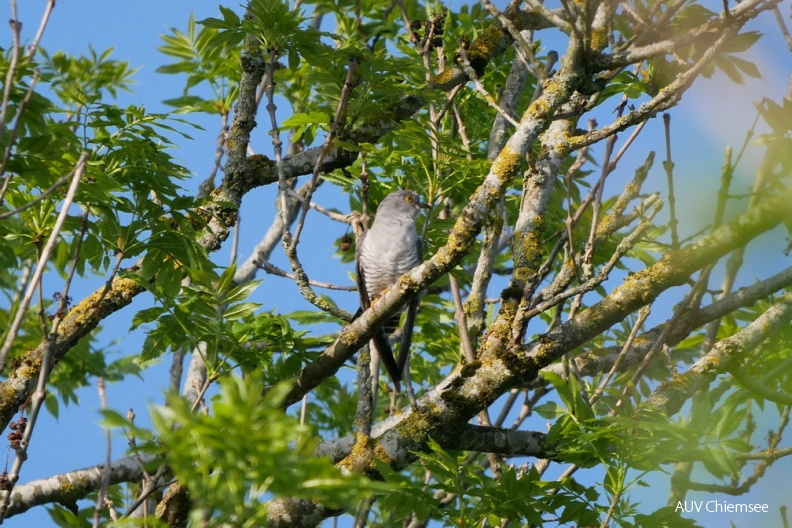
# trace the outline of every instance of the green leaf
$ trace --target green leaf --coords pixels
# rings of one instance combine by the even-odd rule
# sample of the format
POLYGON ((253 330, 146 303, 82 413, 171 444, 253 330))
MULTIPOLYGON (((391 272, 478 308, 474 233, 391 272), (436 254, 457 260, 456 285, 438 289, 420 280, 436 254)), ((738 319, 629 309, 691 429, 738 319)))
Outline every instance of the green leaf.
POLYGON ((219 8, 223 16, 223 21, 227 24, 232 27, 238 26, 240 23, 240 19, 236 13, 232 9, 224 7, 220 4, 219 8))
POLYGON ((279 496, 300 497, 331 505, 354 504, 367 493, 390 490, 390 486, 373 483, 358 474, 344 475, 329 459, 312 456, 318 439, 312 431, 281 410, 282 401, 291 388, 289 384, 279 384, 269 390, 266 397, 261 398, 264 388, 254 375, 245 380, 230 377, 221 383, 219 395, 212 399, 210 415, 195 413, 190 408, 190 404, 180 397, 169 398, 168 405, 154 409, 152 421, 160 437, 160 451, 167 459, 179 481, 190 489, 191 500, 199 507, 214 512, 213 522, 232 522, 236 518, 263 524, 266 508, 260 508, 259 497, 266 492, 279 496))
POLYGON ((533 407, 533 411, 537 413, 544 418, 549 419, 554 419, 566 413, 566 411, 554 402, 546 402, 533 407))
POLYGON ((235 287, 221 297, 221 302, 231 304, 242 301, 255 291, 262 281, 257 280, 245 283, 235 287))
POLYGON ((100 421, 100 425, 106 428, 116 428, 129 427, 130 425, 129 419, 116 411, 109 409, 100 410, 103 419, 100 421))
POLYGON ((251 316, 257 308, 262 305, 255 303, 240 303, 232 306, 228 308, 224 314, 224 318, 228 319, 243 318, 251 316))
POLYGON ((720 56, 715 58, 714 62, 715 66, 721 70, 736 84, 743 84, 745 80, 728 56, 720 56))
POLYGON ((208 28, 219 29, 231 30, 236 29, 240 24, 230 23, 225 20, 210 17, 199 21, 197 23, 204 26, 208 28))
POLYGON ((743 52, 747 50, 757 42, 762 35, 759 31, 749 31, 740 34, 728 41, 721 49, 722 53, 729 54, 743 52))
POLYGON ((144 309, 137 312, 133 317, 132 326, 130 327, 130 331, 134 330, 142 324, 150 323, 155 321, 166 311, 161 307, 151 307, 153 308, 144 309))
POLYGON ((225 269, 221 275, 219 279, 216 287, 218 292, 224 292, 230 289, 233 282, 233 280, 236 270, 236 266, 237 265, 233 264, 225 269))
POLYGON ((755 63, 749 61, 736 56, 731 56, 730 59, 736 66, 741 71, 747 75, 751 77, 761 79, 762 77, 760 72, 758 68, 755 63))

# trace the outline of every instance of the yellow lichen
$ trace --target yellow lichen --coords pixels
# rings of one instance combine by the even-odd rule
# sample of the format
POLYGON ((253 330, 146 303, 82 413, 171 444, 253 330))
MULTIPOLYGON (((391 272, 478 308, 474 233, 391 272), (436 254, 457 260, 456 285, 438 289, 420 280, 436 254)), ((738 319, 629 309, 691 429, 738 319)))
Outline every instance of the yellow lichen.
POLYGON ((503 43, 505 43, 505 33, 503 29, 495 25, 492 25, 478 38, 471 45, 466 54, 470 64, 477 76, 482 76, 488 63, 497 53, 503 43))
POLYGON ((456 73, 454 69, 450 68, 432 77, 429 81, 430 86, 434 88, 442 89, 446 90, 452 88, 449 85, 454 78, 456 73))
POLYGON ((606 48, 608 44, 608 36, 607 31, 605 27, 601 27, 592 29, 591 40, 591 48, 597 51, 600 51, 606 48))
POLYGON ((509 181, 518 174, 521 164, 522 157, 519 152, 516 152, 505 146, 498 157, 493 164, 490 172, 496 176, 503 184, 509 181))
POLYGON ((349 453, 338 465, 352 472, 363 474, 369 474, 370 470, 374 468, 372 457, 371 438, 364 435, 356 434, 356 440, 349 453))

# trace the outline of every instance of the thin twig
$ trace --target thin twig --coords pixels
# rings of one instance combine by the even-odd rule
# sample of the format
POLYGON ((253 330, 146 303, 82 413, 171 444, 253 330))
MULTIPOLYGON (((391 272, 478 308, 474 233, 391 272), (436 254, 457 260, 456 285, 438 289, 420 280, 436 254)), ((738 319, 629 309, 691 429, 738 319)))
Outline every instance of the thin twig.
MULTIPOLYGON (((333 140, 339 129, 343 113, 346 108, 351 91, 355 85, 356 76, 355 72, 360 63, 356 57, 350 57, 347 76, 333 122, 328 133, 326 140, 314 166, 312 178, 301 207, 300 215, 294 236, 290 232, 284 216, 282 243, 287 257, 290 263, 298 289, 305 299, 319 308, 345 321, 351 321, 352 314, 331 304, 316 294, 311 287, 310 282, 297 255, 297 247, 311 201, 312 194, 316 189, 322 163, 331 148, 333 140)), ((279 185, 282 204, 281 214, 284 215, 288 208, 287 199, 288 188, 280 172, 279 177, 279 185)), ((271 102, 267 108, 273 108, 270 112, 273 125, 273 136, 277 128, 274 114, 274 106, 271 102)), ((275 57, 271 54, 271 67, 274 68, 275 57)), ((267 93, 271 100, 271 88, 267 93)))
MULTIPOLYGON (((296 219, 298 208, 297 202, 287 196, 286 201, 288 208, 285 214, 281 213, 280 192, 275 204, 276 210, 272 223, 258 244, 254 247, 245 261, 238 266, 234 278, 235 284, 242 284, 253 280, 259 268, 258 264, 260 260, 268 260, 278 243, 282 241, 283 228, 282 221, 285 219, 289 225, 296 219)), ((296 192, 302 196, 307 190, 308 182, 296 192)), ((288 183, 290 189, 291 184, 296 182, 296 178, 292 178, 288 183)))
POLYGON ((621 491, 617 490, 614 494, 608 509, 605 517, 600 524, 600 528, 607 528, 616 508, 621 497, 621 491))
POLYGON ((371 366, 371 358, 370 347, 365 347, 358 353, 357 360, 357 390, 358 392, 357 405, 355 416, 355 426, 358 434, 362 437, 366 437, 370 436, 372 423, 374 418, 375 398, 372 385, 373 381, 371 366))
MULTIPOLYGON (((296 281, 297 279, 295 275, 279 268, 267 261, 259 261, 258 266, 259 268, 264 270, 266 273, 290 279, 296 281)), ((325 289, 343 291, 357 291, 357 287, 353 286, 344 286, 323 282, 312 280, 307 281, 310 285, 325 289)))
POLYGON ((365 528, 368 524, 368 518, 370 514, 372 508, 376 500, 376 496, 372 496, 362 500, 359 506, 355 515, 355 519, 354 528, 365 528))
MULTIPOLYGON (((647 120, 640 122, 625 144, 620 150, 617 157, 611 162, 612 152, 618 137, 617 135, 611 135, 607 140, 605 153, 602 168, 601 177, 597 183, 592 208, 592 222, 589 237, 586 244, 585 255, 583 261, 583 265, 585 277, 589 278, 592 273, 591 264, 593 260, 593 254, 596 248, 596 241, 599 224, 599 218, 605 181, 608 175, 615 170, 619 160, 633 142, 642 129, 647 120)), ((618 105, 620 117, 625 104, 618 105)), ((625 94, 622 101, 626 103, 627 99, 625 94)), ((578 304, 580 299, 575 299, 575 306, 578 304)))
POLYGON ((681 95, 709 63, 734 36, 739 28, 735 26, 726 26, 723 30, 717 41, 707 48, 697 62, 692 65, 683 73, 677 76, 675 80, 647 102, 608 125, 596 131, 571 138, 568 143, 568 147, 572 150, 596 143, 608 137, 617 132, 655 115, 675 105, 681 95))
POLYGON ((0 140, 2 140, 6 129, 6 121, 11 92, 15 84, 15 78, 20 55, 20 37, 21 23, 18 19, 16 0, 11 0, 11 5, 12 17, 9 21, 11 29, 13 42, 12 45, 12 50, 5 82, 5 88, 3 94, 2 105, 0 108, 0 140))
POLYGON ((48 0, 48 1, 37 32, 32 42, 28 48, 27 55, 27 59, 32 59, 37 49, 49 19, 52 11, 55 6, 55 0, 48 0))
MULTIPOLYGON (((14 146, 17 138, 19 128, 22 122, 22 118, 34 92, 34 89, 40 77, 40 70, 36 69, 32 78, 27 92, 25 96, 18 106, 15 122, 13 127, 4 153, 2 162, 0 165, 0 174, 4 174, 14 146)), ((2 203, 14 173, 9 173, 4 180, 2 188, 0 191, 0 203, 2 203)))
POLYGON ((648 120, 644 120, 639 122, 636 127, 615 156, 614 156, 609 168, 609 172, 613 172, 617 165, 620 160, 626 152, 629 147, 634 141, 643 129, 645 126, 648 120))
MULTIPOLYGON (((102 471, 101 482, 98 494, 93 520, 93 527, 98 528, 101 516, 101 512, 104 506, 105 499, 107 495, 110 480, 111 458, 111 436, 109 427, 105 427, 106 447, 106 457, 105 464, 102 471)), ((97 382, 97 388, 102 409, 106 411, 108 408, 106 394, 106 388, 104 379, 100 377, 97 382)))
MULTIPOLYGON (((638 196, 642 185, 652 167, 654 159, 654 153, 650 153, 643 165, 636 170, 633 180, 625 186, 621 195, 601 224, 608 227, 606 230, 600 229, 597 235, 598 240, 602 240, 617 229, 631 223, 640 210, 650 207, 657 201, 657 196, 653 195, 646 199, 642 205, 642 209, 636 209, 632 215, 622 216, 629 203, 638 196)), ((568 239, 567 229, 559 232, 559 239, 554 247, 532 280, 532 284, 537 284, 549 274, 552 265, 561 249, 568 239)), ((589 192, 573 217, 573 226, 577 223, 590 203, 594 198, 599 187, 599 181, 589 192)), ((555 284, 559 280, 559 275, 548 288, 551 290, 556 288, 555 284)), ((558 285, 562 289, 566 286, 558 285)))
POLYGON ((466 316, 462 302, 460 292, 460 287, 457 279, 453 274, 449 274, 450 287, 453 299, 455 309, 454 318, 457 322, 463 354, 467 363, 472 364, 475 360, 475 353, 470 334, 468 330, 466 316))
POLYGON ((232 265, 236 263, 238 250, 240 233, 241 215, 237 215, 235 224, 234 225, 234 232, 229 259, 230 264, 232 265))
POLYGON ((307 409, 308 399, 308 395, 306 394, 303 398, 301 402, 300 415, 300 425, 305 425, 306 423, 307 409))
POLYGON ((399 8, 404 24, 404 26, 410 36, 410 40, 413 44, 417 46, 419 44, 420 40, 418 36, 412 28, 410 19, 409 18, 403 0, 393 0, 394 2, 399 8))
POLYGON ((283 246, 293 272, 293 278, 302 296, 309 302, 320 309, 333 315, 344 321, 348 322, 352 321, 352 314, 332 304, 317 294, 311 286, 310 281, 296 253, 296 248, 292 242, 290 233, 288 231, 284 234, 283 241, 283 246))
POLYGON ((45 199, 52 194, 67 182, 73 178, 75 170, 78 170, 75 166, 69 174, 60 178, 47 189, 33 200, 13 210, 4 212, 5 213, 0 214, 0 220, 4 219, 19 213, 28 209, 45 199))
MULTIPOLYGON (((216 141, 216 145, 214 164, 209 176, 200 184, 197 198, 203 198, 208 197, 211 192, 216 187, 215 180, 217 173, 222 168, 222 160, 225 153, 225 149, 229 131, 228 122, 228 112, 221 112, 221 128, 216 141)), ((266 76, 262 76, 262 84, 267 80, 266 76)), ((259 99, 257 96, 257 103, 259 99)))
MULTIPOLYGON (((333 220, 343 223, 348 224, 352 223, 350 216, 335 212, 327 209, 321 205, 315 202, 309 202, 309 207, 333 220)), ((302 204, 306 203, 306 197, 300 192, 295 191, 294 189, 288 188, 286 192, 289 197, 293 198, 302 204)), ((321 180, 316 183, 321 185, 321 180)))
MULTIPOLYGON (((624 399, 630 397, 633 389, 646 372, 655 355, 662 350, 662 346, 666 343, 667 336, 672 332, 679 323, 686 315, 691 307, 697 307, 700 303, 700 296, 704 293, 706 286, 706 281, 702 275, 696 282, 690 292, 682 302, 677 305, 676 309, 670 321, 663 329, 661 333, 653 343, 651 347, 645 355, 641 363, 632 376, 630 382, 626 384, 622 392, 622 397, 616 402, 616 407, 621 407, 624 403, 624 399)), ((614 409, 611 413, 616 413, 614 409)))
POLYGON ((27 291, 15 316, 0 353, 0 373, 4 370, 7 357, 13 343, 16 338, 36 287, 41 279, 50 256, 58 239, 69 209, 73 201, 83 173, 88 155, 83 152, 77 163, 69 190, 61 206, 61 210, 39 259, 27 291))
POLYGON ((299 242, 300 236, 303 229, 307 213, 310 207, 311 199, 316 188, 321 169, 322 163, 332 147, 332 144, 341 127, 342 118, 345 111, 352 91, 357 84, 357 80, 356 71, 361 63, 359 59, 353 56, 349 58, 347 75, 333 121, 330 126, 326 139, 314 166, 311 183, 304 200, 294 235, 290 243, 295 250, 299 242))
POLYGON ((18 309, 18 305, 27 289, 34 264, 34 260, 30 259, 25 262, 25 263, 21 270, 20 276, 19 285, 9 306, 9 313, 18 309))
MULTIPOLYGON (((616 47, 621 50, 630 48, 634 42, 640 42, 641 39, 648 37, 654 34, 657 28, 665 30, 667 23, 670 19, 688 0, 677 0, 673 6, 668 6, 661 16, 654 20, 649 24, 636 12, 632 8, 627 1, 622 3, 625 13, 633 19, 634 23, 634 34, 623 43, 621 43, 616 47)), ((661 3, 657 2, 652 7, 648 15, 650 19, 654 16, 661 3)))
MULTIPOLYGON (((478 339, 484 328, 484 305, 488 303, 486 296, 486 291, 491 279, 496 258, 499 251, 498 244, 502 230, 503 222, 498 221, 484 227, 484 233, 480 252, 473 277, 469 295, 465 302, 465 310, 469 325, 468 331, 478 339)), ((505 199, 501 198, 497 205, 496 217, 501 218, 504 212, 505 199)), ((494 302, 500 302, 497 298, 494 302)))
POLYGON ((530 8, 530 10, 538 14, 547 20, 551 24, 568 35, 571 35, 574 30, 572 24, 562 18, 552 11, 548 9, 537 0, 525 0, 525 4, 530 8))
POLYGON ((445 116, 448 110, 451 106, 457 94, 464 88, 465 84, 460 84, 452 89, 446 96, 446 101, 444 105, 434 118, 433 122, 434 128, 439 128, 440 122, 445 116))
POLYGON ((592 202, 592 219, 589 237, 586 243, 583 261, 584 275, 588 280, 593 273, 593 255, 596 248, 596 239, 599 223, 600 212, 605 183, 607 176, 611 173, 610 168, 610 160, 617 137, 618 136, 614 135, 607 140, 602 167, 602 172, 600 178, 597 183, 597 189, 592 202))
MULTIPOLYGON (((749 210, 755 207, 758 203, 763 191, 773 174, 773 166, 777 157, 778 142, 772 142, 766 149, 759 166, 748 205, 749 210)), ((742 266, 745 247, 744 246, 734 250, 726 263, 726 271, 722 280, 720 297, 727 295, 732 291, 737 274, 742 266)), ((758 115, 752 127, 748 132, 737 159, 734 164, 727 158, 727 165, 722 170, 722 187, 726 186, 722 199, 728 198, 728 190, 734 170, 739 162, 753 134, 754 128, 758 121, 758 115)), ((708 326, 700 350, 702 354, 707 353, 715 342, 722 321, 718 319, 711 322, 708 326)), ((708 280, 709 274, 702 274, 703 278, 708 280)))
POLYGON ((515 388, 510 391, 509 395, 501 408, 500 412, 493 426, 498 428, 502 427, 503 423, 513 407, 521 391, 515 388))
MULTIPOLYGON (((153 476, 146 476, 144 480, 144 485, 139 495, 130 505, 126 513, 122 515, 122 518, 130 517, 151 495, 159 489, 171 484, 171 482, 159 482, 170 469, 165 465, 161 465, 153 476)), ((144 508, 144 515, 146 511, 144 508)))
POLYGON ((610 370, 602 381, 598 385, 588 402, 590 406, 593 406, 603 393, 608 384, 621 366, 626 355, 630 350, 638 332, 648 316, 650 312, 650 306, 645 306, 639 312, 638 317, 633 325, 631 332, 624 344, 621 351, 614 362, 610 370))
POLYGON ((754 379, 741 371, 741 368, 737 368, 730 371, 732 375, 737 381, 739 385, 763 399, 767 401, 771 401, 781 405, 792 406, 792 395, 771 389, 767 384, 754 379))
POLYGON ((99 297, 96 301, 92 310, 96 312, 107 294, 111 289, 115 278, 120 268, 120 266, 125 256, 122 251, 117 251, 115 255, 116 260, 113 268, 110 275, 105 283, 105 286, 102 291, 99 297))
POLYGON ((270 77, 268 73, 265 73, 262 77, 257 89, 255 98, 255 102, 257 109, 260 105, 260 102, 267 93, 267 88, 270 83, 270 77))
POLYGON ((287 222, 286 215, 289 209, 287 197, 286 193, 289 187, 285 177, 282 147, 283 143, 280 137, 280 131, 276 116, 276 111, 277 107, 274 103, 274 88, 273 75, 278 57, 276 49, 269 49, 269 61, 267 62, 266 71, 262 79, 262 84, 266 78, 265 89, 268 104, 266 108, 270 117, 273 149, 274 153, 276 170, 278 177, 278 184, 280 205, 279 210, 283 234, 287 233, 289 222, 287 222))
MULTIPOLYGON (((76 242, 74 253, 63 291, 60 296, 55 314, 53 319, 52 330, 46 338, 47 345, 43 355, 36 389, 33 394, 30 415, 19 445, 11 472, 8 478, 8 486, 0 500, 0 523, 5 516, 14 486, 18 480, 21 467, 27 459, 27 452, 41 407, 46 397, 45 387, 52 365, 52 358, 60 324, 64 317, 69 301, 69 292, 81 253, 82 243, 88 227, 87 221, 88 207, 82 218, 81 229, 76 242)), ((51 239, 57 238, 67 210, 76 193, 77 186, 82 169, 80 169, 64 201, 63 208, 51 235, 51 239)), ((42 253, 43 258, 52 248, 49 240, 42 253)), ((36 272, 46 264, 40 260, 36 272)), ((83 168, 86 155, 80 157, 83 168)), ((35 284, 30 284, 28 289, 29 293, 35 284)))
POLYGON ((735 453, 735 458, 742 461, 747 460, 759 460, 760 462, 754 466, 753 472, 738 485, 736 483, 727 485, 713 484, 701 484, 693 482, 689 482, 689 489, 697 491, 704 491, 712 493, 726 493, 732 495, 742 495, 748 492, 753 485, 763 476, 771 463, 782 457, 792 455, 792 448, 780 449, 776 448, 782 439, 782 434, 789 422, 790 406, 786 406, 782 410, 777 431, 771 434, 768 443, 768 448, 758 453, 735 453))
POLYGON ((482 95, 489 106, 493 108, 505 119, 516 128, 519 126, 516 120, 509 115, 504 109, 502 109, 493 96, 489 94, 479 80, 477 75, 467 58, 464 46, 460 45, 459 50, 462 68, 475 87, 476 91, 482 95))
MULTIPOLYGON (((194 402, 192 404, 190 411, 193 412, 200 406, 203 401, 203 398, 206 392, 213 382, 215 380, 219 377, 219 373, 215 372, 207 377, 196 397, 194 402)), ((207 362, 204 360, 205 364, 207 362)))
POLYGON ((671 249, 676 251, 679 247, 679 241, 677 229, 678 221, 676 217, 674 188, 673 179, 673 172, 674 164, 672 160, 671 153, 670 122, 670 114, 664 112, 663 119, 665 135, 666 159, 663 163, 663 167, 666 172, 668 189, 668 196, 669 212, 670 216, 669 225, 671 236, 671 249))
POLYGON ((780 27, 781 31, 784 36, 789 48, 792 52, 792 38, 781 13, 777 5, 774 5, 772 8, 776 19, 780 27))
POLYGON ((660 209, 659 203, 655 203, 652 209, 647 216, 636 228, 636 229, 625 237, 619 244, 609 260, 596 276, 589 279, 575 287, 564 291, 547 300, 538 303, 525 313, 525 324, 533 317, 560 303, 569 298, 583 294, 592 290, 607 279, 610 273, 623 256, 652 225, 651 221, 660 209))
MULTIPOLYGON (((721 175, 721 184, 718 193, 718 198, 711 231, 714 231, 722 226, 727 203, 729 198, 729 192, 734 172, 735 167, 732 163, 732 148, 727 146, 725 154, 725 160, 721 175)), ((716 320, 707 325, 703 340, 700 346, 700 350, 704 353, 708 352, 716 340, 718 327, 720 323, 716 320)), ((703 269, 700 276, 702 281, 705 285, 709 283, 711 273, 715 265, 710 265, 703 269)), ((730 273, 735 270, 729 267, 722 286, 728 290, 732 290, 728 278, 730 273)), ((729 294, 729 291, 721 290, 721 297, 729 294)))
MULTIPOLYGON (((573 228, 574 225, 572 217, 572 199, 571 195, 572 179, 574 173, 582 167, 586 160, 586 156, 588 151, 588 145, 578 150, 577 155, 575 160, 566 173, 567 208, 567 215, 566 222, 567 236, 570 247, 574 247, 573 228)), ((587 124, 590 132, 596 128, 596 120, 590 117, 587 124)))
MULTIPOLYGON (((39 308, 37 314, 39 318, 39 324, 41 329, 42 335, 42 339, 46 339, 48 334, 47 329, 47 321, 45 317, 44 306, 43 281, 39 280, 38 285, 37 292, 38 290, 39 308)), ((40 259, 41 256, 40 251, 40 243, 36 244, 37 255, 37 259, 40 259)))
POLYGON ((482 3, 492 16, 498 19, 501 24, 509 33, 516 43, 515 49, 520 56, 530 68, 533 76, 541 82, 547 80, 547 74, 543 66, 537 59, 530 44, 524 39, 521 33, 507 17, 489 0, 482 0, 482 3))

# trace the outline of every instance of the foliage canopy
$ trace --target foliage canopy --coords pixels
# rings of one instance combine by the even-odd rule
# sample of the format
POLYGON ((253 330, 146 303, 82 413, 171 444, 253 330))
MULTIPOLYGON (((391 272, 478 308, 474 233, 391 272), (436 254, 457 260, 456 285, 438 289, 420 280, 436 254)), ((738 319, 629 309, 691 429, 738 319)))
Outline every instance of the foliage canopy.
MULTIPOLYGON (((678 197, 696 188, 680 180, 670 143, 673 113, 684 110, 683 94, 703 76, 739 84, 763 74, 745 52, 764 37, 750 25, 775 18, 789 36, 776 0, 745 0, 735 5, 698 1, 610 0, 452 4, 374 0, 316 1, 249 0, 243 8, 220 6, 218 14, 163 35, 159 51, 170 61, 157 72, 183 80, 183 91, 164 96, 169 114, 113 103, 119 91, 132 91, 135 69, 106 50, 79 57, 20 44, 20 26, 12 20, 12 44, 2 54, 0 238, 1 415, 15 456, 0 479, 0 520, 45 503, 57 525, 311 526, 336 515, 354 516, 358 525, 696 526, 677 505, 693 492, 747 494, 772 464, 792 453, 783 441, 792 404, 792 292, 786 233, 792 225, 792 98, 759 101, 746 144, 709 168, 721 185, 712 196, 712 218, 699 230, 679 223, 678 197), (151 411, 151 431, 127 414, 104 408, 101 423, 130 440, 129 456, 43 482, 18 483, 42 406, 56 417, 62 404, 79 404, 78 388, 148 374, 156 361, 172 361, 170 394, 151 411), (399 187, 417 190, 433 208, 420 223, 426 259, 357 319, 346 309, 345 285, 328 284, 312 272, 352 261, 353 235, 366 229, 382 197, 399 187), (396 395, 376 373, 366 344, 379 327, 416 295, 422 295, 406 394, 396 395), (243 204, 265 185, 278 188, 276 204, 264 212, 272 222, 246 260, 222 264, 215 251, 229 244, 243 204), (197 114, 213 116, 219 131, 212 170, 192 193, 189 171, 172 154, 198 127, 192 124, 197 114), (101 336, 121 337, 125 329, 100 325, 116 311, 127 312, 132 331, 146 334, 141 348, 113 361, 99 345, 101 336), (632 497, 664 474, 670 489, 668 502, 647 506, 632 497), (305 240, 313 230, 336 250, 336 263, 319 263, 305 240), (656 151, 633 153, 639 135, 663 114, 664 135, 651 139, 656 151), (299 310, 261 308, 293 292, 306 301, 299 310), (75 281, 97 284, 95 293, 77 300, 68 293, 75 281), (256 154, 255 130, 267 130, 267 155, 256 154), (747 198, 734 177, 740 170, 753 173, 747 198), (755 255, 779 266, 740 270, 755 255), (663 170, 668 184, 659 188, 649 172, 663 170), (745 151, 762 153, 758 165, 744 159, 745 151), (144 308, 129 306, 138 295, 151 300, 144 308)), ((784 505, 773 505, 772 519, 785 515, 784 505)))

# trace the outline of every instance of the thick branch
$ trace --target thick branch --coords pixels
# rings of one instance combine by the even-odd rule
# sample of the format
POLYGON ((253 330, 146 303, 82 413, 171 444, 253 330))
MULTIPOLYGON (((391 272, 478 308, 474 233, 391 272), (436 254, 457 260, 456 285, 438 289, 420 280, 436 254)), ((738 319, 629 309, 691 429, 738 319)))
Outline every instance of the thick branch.
MULTIPOLYGON (((104 464, 94 466, 16 486, 11 496, 10 502, 5 518, 25 512, 35 506, 46 504, 57 503, 70 507, 90 493, 98 489, 104 468, 104 464)), ((143 464, 147 464, 155 460, 155 455, 143 454, 139 456, 130 456, 112 462, 109 471, 110 485, 126 482, 135 482, 144 478, 143 464)))
POLYGON ((591 65, 598 71, 618 69, 656 57, 672 54, 689 45, 700 43, 702 38, 708 35, 720 35, 733 28, 740 28, 748 21, 755 18, 760 12, 770 9, 777 4, 779 0, 748 0, 737 4, 729 11, 729 16, 708 21, 672 38, 641 46, 632 46, 623 51, 618 51, 611 55, 603 54, 593 59, 591 65))
MULTIPOLYGON (((751 286, 745 287, 722 298, 705 307, 686 314, 666 337, 664 344, 669 347, 676 346, 694 330, 741 308, 749 306, 792 284, 792 266, 783 271, 751 286)), ((620 345, 586 352, 576 355, 577 370, 584 376, 591 376, 610 370, 621 349, 620 345)), ((635 341, 627 354, 623 359, 622 366, 626 368, 641 361, 668 324, 668 320, 646 332, 635 341)), ((542 372, 550 371, 564 378, 569 370, 560 363, 556 363, 545 368, 542 372)), ((537 382, 533 382, 530 386, 536 386, 537 382)), ((543 383, 540 376, 538 383, 543 383)))
MULTIPOLYGON (((479 363, 458 368, 445 380, 421 399, 414 408, 377 425, 371 430, 375 445, 369 447, 384 455, 396 469, 403 467, 414 459, 411 452, 423 449, 429 437, 442 444, 453 439, 461 429, 481 408, 489 405, 510 388, 533 379, 541 369, 556 361, 563 355, 603 332, 642 306, 650 303, 662 292, 685 281, 692 273, 792 216, 792 212, 783 205, 792 199, 792 189, 768 201, 700 240, 677 251, 667 253, 657 264, 630 276, 610 296, 548 333, 517 349, 509 349, 509 337, 490 334, 479 363)), ((357 457, 364 456, 365 452, 355 450, 340 464, 350 468, 359 467, 357 457)))
MULTIPOLYGON (((429 101, 424 97, 415 95, 408 95, 392 105, 382 110, 377 117, 360 125, 342 138, 357 143, 376 143, 387 133, 397 128, 401 122, 411 117, 429 101)), ((479 38, 472 42, 466 53, 473 68, 480 76, 491 60, 505 52, 511 44, 513 40, 509 32, 495 22, 479 38)), ((256 187, 273 183, 278 181, 274 163, 261 156, 254 156, 249 159, 245 170, 248 177, 237 182, 236 192, 241 195, 256 187)), ((312 173, 324 147, 315 147, 284 159, 284 175, 286 179, 312 173)), ((462 67, 454 65, 428 80, 428 88, 438 90, 449 91, 469 80, 462 67)), ((536 30, 550 27, 549 23, 537 14, 515 10, 507 10, 504 14, 517 30, 536 30)), ((348 166, 357 159, 358 153, 334 146, 328 150, 320 166, 320 173, 348 166)))
POLYGON ((688 371, 663 384, 655 390, 645 402, 646 406, 672 415, 679 411, 683 404, 697 391, 707 386, 717 375, 737 366, 744 357, 746 351, 752 350, 771 333, 792 318, 792 294, 787 294, 752 323, 739 332, 716 343, 710 352, 697 361, 688 371))
MULTIPOLYGON (((264 70, 262 59, 256 56, 252 40, 242 60, 242 75, 237 105, 228 141, 228 157, 223 184, 212 192, 214 203, 208 206, 206 213, 209 220, 199 243, 209 251, 217 250, 228 236, 230 227, 235 224, 239 205, 244 195, 255 187, 278 182, 274 164, 263 156, 245 156, 251 132, 255 126, 256 106, 255 99, 256 90, 264 70)), ((114 279, 112 288, 105 294, 102 288, 78 304, 62 324, 62 332, 54 350, 54 361, 58 360, 83 337, 92 331, 102 319, 129 304, 134 296, 145 289, 129 279, 114 279)), ((5 428, 21 404, 26 401, 34 387, 46 343, 42 343, 35 349, 25 354, 0 386, 3 396, 0 400, 0 425, 5 428)), ((364 123, 344 138, 357 142, 376 143, 381 137, 417 112, 427 101, 422 97, 408 96, 380 113, 377 120, 364 123)), ((501 45, 501 35, 508 42, 508 32, 497 27, 478 39, 471 45, 484 65, 498 54, 503 53, 508 44, 501 45), (498 46, 491 45, 496 36, 498 46)), ((312 173, 322 148, 314 148, 287 158, 284 162, 284 171, 287 178, 312 173)), ((320 170, 327 171, 351 165, 359 153, 333 148, 325 157, 320 170)), ((538 17, 523 13, 515 13, 513 22, 521 29, 540 29, 543 23, 538 17)), ((357 350, 341 347, 340 355, 329 362, 333 371, 305 385, 312 387, 338 369, 343 362, 357 350)), ((449 82, 459 84, 467 79, 455 74, 461 68, 453 68, 432 81, 432 86, 438 88, 449 82)))
POLYGON ((493 427, 478 426, 467 424, 460 429, 459 434, 449 439, 441 445, 445 448, 470 451, 490 452, 508 456, 528 456, 540 458, 546 458, 545 447, 546 434, 534 431, 518 431, 493 427))
POLYGON ((83 337, 92 331, 102 319, 130 304, 134 296, 143 291, 143 287, 136 281, 124 278, 114 278, 109 288, 102 287, 71 309, 60 325, 58 336, 54 345, 44 341, 17 361, 11 361, 12 371, 8 378, 0 384, 0 425, 4 429, 35 388, 45 351, 52 345, 52 359, 53 367, 83 337))
POLYGON ((489 173, 459 216, 444 246, 431 258, 402 277, 378 302, 355 321, 343 329, 339 338, 312 363, 308 365, 299 373, 294 388, 284 402, 289 405, 298 401, 309 391, 335 372, 362 346, 369 340, 380 325, 399 310, 408 300, 456 266, 472 247, 485 221, 491 222, 496 220, 491 217, 507 186, 519 172, 527 151, 550 121, 554 111, 568 99, 577 82, 577 74, 572 67, 565 73, 559 73, 556 82, 528 108, 515 132, 494 162, 489 173))

